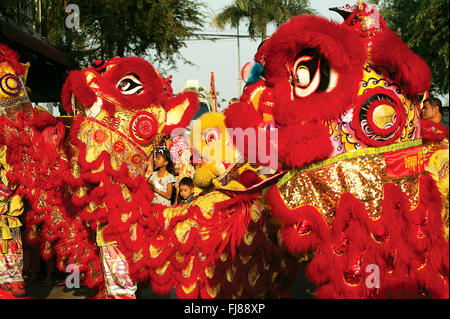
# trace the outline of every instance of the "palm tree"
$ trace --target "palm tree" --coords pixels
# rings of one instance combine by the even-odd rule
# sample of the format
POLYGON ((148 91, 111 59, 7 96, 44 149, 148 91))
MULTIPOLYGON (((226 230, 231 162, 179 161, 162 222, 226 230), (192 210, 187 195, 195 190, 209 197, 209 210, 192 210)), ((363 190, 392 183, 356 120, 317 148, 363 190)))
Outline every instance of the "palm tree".
POLYGON ((251 38, 254 39, 259 36, 263 42, 267 37, 267 27, 270 23, 274 23, 277 27, 292 17, 301 14, 306 14, 315 13, 314 9, 310 8, 309 0, 234 0, 234 2, 226 7, 217 15, 213 19, 212 24, 222 29, 228 24, 237 29, 240 22, 244 20, 248 20, 248 31, 251 38))
MULTIPOLYGON (((262 42, 267 39, 267 26, 273 22, 277 27, 292 17, 301 14, 306 14, 315 13, 314 9, 310 8, 309 0, 234 0, 234 2, 226 7, 217 15, 212 19, 211 25, 224 29, 227 24, 231 24, 231 27, 237 30, 238 67, 238 74, 240 73, 240 60, 239 37, 239 23, 243 20, 248 20, 248 31, 251 38, 261 37, 262 42)), ((241 94, 241 78, 239 74, 238 77, 238 94, 241 94)))

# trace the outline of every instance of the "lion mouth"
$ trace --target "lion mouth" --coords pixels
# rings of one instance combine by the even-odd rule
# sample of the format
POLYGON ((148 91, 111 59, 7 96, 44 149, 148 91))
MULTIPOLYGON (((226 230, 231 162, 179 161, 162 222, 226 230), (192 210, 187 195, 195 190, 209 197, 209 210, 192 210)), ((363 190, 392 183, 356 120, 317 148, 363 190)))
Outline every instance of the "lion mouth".
POLYGON ((79 101, 74 94, 72 94, 71 99, 72 109, 75 115, 80 114, 85 117, 93 117, 93 118, 97 117, 100 112, 101 112, 103 103, 103 101, 98 95, 96 102, 94 103, 90 106, 82 106, 79 101))

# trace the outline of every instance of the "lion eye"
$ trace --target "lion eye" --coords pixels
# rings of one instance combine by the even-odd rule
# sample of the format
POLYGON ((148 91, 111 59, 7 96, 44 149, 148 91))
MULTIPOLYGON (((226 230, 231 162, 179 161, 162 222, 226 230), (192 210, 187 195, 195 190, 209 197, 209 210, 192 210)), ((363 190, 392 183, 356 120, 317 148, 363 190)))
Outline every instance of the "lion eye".
POLYGON ((304 66, 301 66, 297 71, 297 79, 298 83, 301 88, 306 88, 310 83, 310 74, 308 68, 304 66))
POLYGON ((303 49, 297 56, 293 64, 291 71, 291 79, 292 97, 303 98, 308 96, 316 92, 329 92, 333 90, 337 83, 337 74, 330 66, 328 62, 317 50, 311 49, 303 49))
POLYGON ((205 132, 204 133, 204 139, 207 145, 208 145, 214 142, 219 139, 221 134, 219 129, 210 129, 205 132))
POLYGON ((132 74, 128 74, 118 81, 117 86, 118 89, 121 90, 121 93, 127 95, 134 94, 138 94, 143 91, 142 90, 143 86, 141 82, 139 81, 138 77, 132 74))

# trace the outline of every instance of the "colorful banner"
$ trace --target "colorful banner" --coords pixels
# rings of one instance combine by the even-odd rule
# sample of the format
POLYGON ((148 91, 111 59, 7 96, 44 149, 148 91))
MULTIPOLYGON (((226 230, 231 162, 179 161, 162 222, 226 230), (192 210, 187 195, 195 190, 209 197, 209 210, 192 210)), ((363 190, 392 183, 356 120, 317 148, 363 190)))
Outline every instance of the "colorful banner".
POLYGON ((416 147, 410 148, 392 152, 387 152, 384 154, 386 163, 386 177, 390 178, 394 178, 402 176, 408 176, 424 172, 424 161, 423 146, 418 146, 416 147))
POLYGON ((210 92, 211 100, 213 101, 214 105, 214 111, 217 112, 218 112, 218 108, 216 92, 215 87, 215 79, 214 72, 211 72, 210 87, 210 92))

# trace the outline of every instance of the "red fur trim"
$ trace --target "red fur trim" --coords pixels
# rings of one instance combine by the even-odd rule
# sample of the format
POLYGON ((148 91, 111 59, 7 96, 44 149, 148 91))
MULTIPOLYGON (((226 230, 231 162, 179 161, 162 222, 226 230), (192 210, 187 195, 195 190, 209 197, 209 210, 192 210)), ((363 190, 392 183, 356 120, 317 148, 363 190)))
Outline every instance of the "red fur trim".
POLYGON ((210 239, 205 242, 200 244, 203 252, 206 256, 210 256, 215 260, 225 248, 227 244, 230 244, 232 258, 234 259, 236 246, 240 245, 241 241, 247 230, 251 218, 252 210, 252 200, 259 196, 258 194, 240 194, 223 202, 219 202, 214 205, 215 214, 209 219, 198 219, 197 221, 201 226, 203 228, 207 229, 210 235, 210 239), (225 238, 221 237, 223 233, 227 234, 225 238))
POLYGON ((269 49, 269 43, 271 39, 272 38, 268 38, 260 47, 254 57, 254 61, 259 63, 263 66, 264 66, 267 53, 269 49))
POLYGON ((224 112, 226 127, 235 129, 239 128, 242 129, 242 139, 236 130, 233 135, 233 143, 236 147, 243 155, 247 159, 252 162, 256 162, 260 165, 267 166, 273 163, 263 162, 263 156, 267 156, 267 161, 271 160, 266 154, 275 154, 279 151, 275 150, 276 145, 280 145, 277 140, 275 140, 276 135, 259 127, 264 122, 259 112, 258 113, 250 103, 243 102, 232 103, 224 112), (249 139, 248 136, 254 136, 256 140, 249 139), (264 152, 257 147, 265 147, 264 152))
POLYGON ((175 272, 175 277, 178 284, 178 285, 182 284, 186 287, 190 286, 195 283, 199 281, 202 272, 204 275, 204 269, 202 263, 199 261, 198 256, 193 255, 189 257, 189 261, 193 260, 192 268, 191 268, 189 277, 184 277, 188 275, 187 271, 185 274, 181 269, 181 271, 175 272))
POLYGON ((367 59, 366 47, 363 39, 355 33, 344 26, 321 17, 303 15, 292 19, 280 27, 271 37, 268 44, 265 67, 265 74, 268 86, 273 88, 275 104, 273 109, 276 122, 282 125, 294 125, 304 120, 310 121, 329 120, 335 118, 341 114, 351 105, 359 87, 363 72, 363 66, 367 59), (336 87, 329 92, 314 93, 307 97, 291 99, 291 87, 289 79, 290 74, 286 66, 292 67, 295 58, 303 48, 315 48, 327 59, 330 65, 337 73, 339 77, 336 87))
POLYGON ((233 128, 240 128, 245 129, 250 127, 254 127, 256 128, 259 124, 263 122, 262 118, 252 105, 244 102, 236 102, 231 105, 224 111, 226 127, 233 128))
POLYGON ((85 73, 82 71, 75 70, 70 72, 63 86, 61 94, 61 100, 64 107, 66 111, 71 113, 73 112, 71 98, 73 94, 81 106, 87 107, 91 106, 96 102, 97 98, 96 94, 89 87, 86 82, 85 73))
POLYGON ((396 75, 394 79, 399 81, 402 87, 407 94, 416 95, 424 92, 429 89, 431 78, 431 73, 430 69, 424 60, 418 55, 412 52, 406 44, 390 29, 385 28, 374 37, 372 46, 371 57, 375 65, 386 66, 390 72, 396 75))
POLYGON ((17 74, 22 76, 24 75, 26 71, 26 67, 19 62, 20 55, 15 51, 11 49, 7 46, 2 44, 0 44, 0 62, 6 62, 13 68, 16 73, 17 74))
POLYGON ((191 293, 185 293, 181 286, 179 285, 180 286, 176 286, 175 291, 178 298, 183 299, 194 299, 198 298, 199 293, 199 289, 197 284, 196 286, 191 293))
POLYGON ((33 118, 31 124, 34 127, 38 130, 41 130, 48 126, 55 126, 58 122, 58 120, 50 113, 44 112, 40 112, 42 113, 37 113, 33 118))
MULTIPOLYGON (((160 285, 152 281, 151 283, 151 287, 153 292, 159 295, 166 295, 170 293, 173 288, 173 287, 171 283, 172 282, 160 285)), ((178 292, 177 295, 178 297, 178 292)))
POLYGON ((287 167, 300 167, 306 164, 319 161, 327 158, 331 155, 333 148, 329 135, 328 128, 319 124, 307 123, 305 124, 279 128, 278 135, 278 140, 287 142, 279 143, 279 157, 287 167))
POLYGON ((193 91, 186 91, 179 94, 169 100, 163 104, 164 107, 167 112, 178 105, 182 103, 186 100, 188 100, 189 105, 184 112, 182 117, 178 123, 171 125, 166 125, 163 130, 164 133, 169 134, 176 128, 184 128, 188 126, 197 111, 199 107, 199 102, 197 93, 193 91))
POLYGON ((275 217, 281 221, 284 226, 282 231, 283 245, 292 252, 305 252, 318 246, 320 242, 330 242, 328 225, 319 212, 311 206, 305 206, 295 209, 289 209, 284 203, 279 193, 277 186, 273 185, 266 194, 266 199, 268 203, 272 208, 271 212, 275 217), (294 225, 302 222, 303 220, 310 226, 310 232, 300 233, 295 230, 294 225))
POLYGON ((349 193, 342 194, 336 209, 335 216, 330 229, 326 227, 314 226, 314 221, 320 214, 312 208, 308 210, 306 206, 290 211, 283 202, 274 185, 267 194, 267 201, 272 207, 272 211, 284 225, 282 232, 283 244, 295 253, 317 248, 315 256, 306 269, 307 278, 319 286, 315 297, 322 298, 343 298, 404 297, 415 298, 419 297, 444 298, 448 297, 448 243, 444 240, 443 224, 441 213, 442 202, 434 181, 428 175, 421 175, 420 181, 419 205, 412 212, 409 197, 396 185, 388 183, 384 185, 384 199, 382 203, 382 216, 377 220, 372 220, 362 203, 349 193), (367 277, 366 267, 370 264, 378 265, 380 272, 380 290, 370 289, 364 284, 367 277), (311 233, 300 237, 294 226, 296 220, 311 220, 311 233), (316 234, 319 239, 315 241, 310 239, 316 234))

